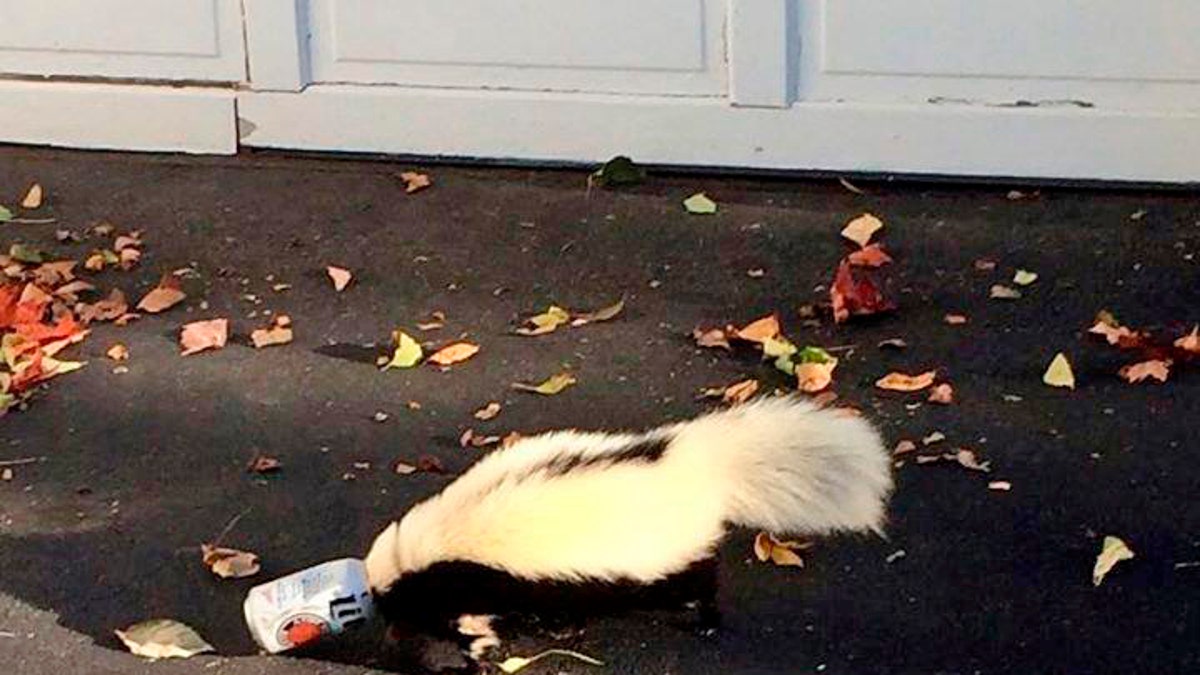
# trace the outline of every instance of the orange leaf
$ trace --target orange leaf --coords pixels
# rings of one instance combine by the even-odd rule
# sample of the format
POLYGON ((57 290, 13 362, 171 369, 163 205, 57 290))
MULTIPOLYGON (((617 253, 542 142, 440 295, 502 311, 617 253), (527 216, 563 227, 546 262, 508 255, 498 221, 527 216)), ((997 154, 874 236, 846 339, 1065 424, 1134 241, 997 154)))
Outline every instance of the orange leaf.
POLYGON ((432 185, 432 182, 428 175, 416 172, 402 172, 399 176, 406 186, 405 192, 409 194, 422 190, 432 185))
POLYGON ((352 273, 346 269, 334 266, 327 266, 327 273, 331 280, 336 291, 340 292, 346 288, 351 281, 353 277, 352 273))
POLYGON ((734 405, 746 402, 749 399, 759 390, 759 382, 754 379, 749 379, 730 385, 724 389, 722 396, 723 401, 728 404, 734 405))
POLYGON ((228 336, 228 319, 215 319, 190 323, 183 326, 180 339, 180 343, 183 348, 181 355, 190 355, 209 349, 219 349, 225 346, 228 336))
POLYGON ((176 305, 188 296, 181 290, 178 278, 173 275, 165 275, 161 280, 158 286, 152 290, 138 302, 137 308, 149 313, 159 313, 176 305))
POLYGON ((866 267, 880 267, 894 261, 884 250, 880 244, 870 244, 857 251, 850 254, 847 259, 851 265, 866 267))
POLYGON ((781 331, 777 315, 772 314, 755 321, 736 331, 735 337, 745 340, 760 343, 779 336, 781 331))
POLYGON ((447 366, 458 363, 470 358, 480 351, 480 346, 469 342, 459 342, 447 346, 436 352, 429 357, 427 362, 438 365, 447 366))
POLYGON ((823 363, 811 362, 802 362, 795 365, 795 372, 800 390, 809 393, 817 393, 828 387, 832 381, 832 373, 838 363, 836 358, 823 363))
POLYGON ((1124 326, 1118 325, 1101 320, 1097 320, 1093 326, 1087 331, 1092 334, 1102 335, 1110 345, 1119 345, 1136 346, 1140 341, 1140 334, 1124 326))
POLYGON ((719 328, 704 330, 698 328, 693 331, 692 336, 698 347, 723 348, 729 351, 731 348, 726 331, 719 328))
POLYGON ((1155 359, 1124 366, 1119 371, 1119 376, 1131 383, 1138 383, 1148 378, 1152 378, 1164 383, 1168 378, 1171 361, 1155 359))
POLYGON ((886 390, 906 392, 913 392, 922 390, 931 386, 936 378, 936 371, 928 371, 918 375, 912 376, 897 372, 890 373, 876 382, 878 388, 886 390))
POLYGON ((1200 353, 1200 326, 1196 326, 1190 333, 1185 336, 1178 339, 1174 342, 1174 346, 1188 352, 1195 353, 1200 353))
POLYGON ((268 346, 286 344, 293 340, 293 334, 290 317, 281 314, 275 317, 269 327, 252 330, 251 340, 255 348, 262 348, 268 346))
POLYGON ((123 361, 127 360, 129 356, 129 352, 127 347, 120 343, 116 343, 106 351, 106 355, 111 359, 115 361, 123 361))
POLYGON ((947 405, 953 403, 953 389, 951 385, 947 383, 943 383, 935 386, 930 392, 928 399, 929 402, 947 405))

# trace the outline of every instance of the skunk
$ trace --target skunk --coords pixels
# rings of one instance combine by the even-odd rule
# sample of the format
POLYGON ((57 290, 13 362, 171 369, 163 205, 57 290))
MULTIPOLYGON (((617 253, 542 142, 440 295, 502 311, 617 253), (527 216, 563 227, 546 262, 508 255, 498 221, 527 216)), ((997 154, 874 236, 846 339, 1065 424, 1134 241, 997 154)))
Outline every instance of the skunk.
POLYGON ((843 530, 882 530, 885 502, 892 488, 890 461, 878 434, 866 420, 835 409, 820 409, 797 398, 760 400, 640 434, 560 431, 525 438, 480 460, 439 494, 420 503, 378 535, 365 559, 368 580, 384 619, 399 633, 406 627, 449 636, 458 616, 587 609, 633 606, 699 603, 702 623, 716 622, 716 549, 730 525, 758 528, 777 534, 816 535, 843 530))

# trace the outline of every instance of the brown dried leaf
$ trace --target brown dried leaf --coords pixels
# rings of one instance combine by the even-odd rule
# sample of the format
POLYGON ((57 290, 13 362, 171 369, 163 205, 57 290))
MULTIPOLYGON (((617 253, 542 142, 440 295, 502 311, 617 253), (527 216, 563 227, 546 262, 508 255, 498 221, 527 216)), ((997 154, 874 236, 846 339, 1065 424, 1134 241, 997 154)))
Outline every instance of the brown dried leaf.
POLYGON ((137 308, 148 313, 159 313, 168 309, 183 301, 188 296, 181 290, 179 279, 173 275, 163 275, 158 286, 145 295, 137 304, 137 308))
POLYGON ((486 406, 474 412, 473 416, 477 419, 485 421, 495 418, 501 412, 501 404, 493 401, 488 403, 486 406))
POLYGON ((1171 360, 1154 359, 1123 366, 1118 375, 1130 383, 1137 383, 1150 378, 1163 382, 1168 379, 1171 360))
POLYGON ((258 454, 247 464, 247 471, 252 473, 263 474, 274 472, 279 470, 283 467, 281 461, 274 457, 258 454))
POLYGON ((129 355, 128 349, 124 344, 116 343, 109 348, 106 352, 106 356, 114 361, 124 361, 128 359, 129 355))
POLYGON ((225 346, 228 336, 228 319, 214 319, 189 323, 184 325, 181 332, 180 343, 183 349, 181 355, 186 356, 210 349, 219 349, 225 346))
POLYGON ((416 466, 419 471, 430 473, 447 473, 440 459, 435 456, 427 454, 418 458, 416 466))
POLYGON ((464 361, 470 358, 480 351, 480 346, 469 342, 458 342, 447 346, 437 351, 428 358, 426 362, 443 366, 447 366, 464 361))
POLYGON ((883 222, 875 216, 869 213, 864 213, 848 223, 840 233, 843 237, 855 243, 861 248, 867 246, 875 233, 883 227, 883 222))
POLYGON ((326 271, 331 280, 336 291, 341 292, 347 287, 353 278, 352 274, 349 270, 335 266, 327 266, 326 271))
POLYGON ((747 379, 728 386, 724 390, 722 394, 722 399, 724 403, 734 405, 744 403, 756 394, 759 389, 759 382, 754 379, 747 379))
POLYGON ((699 347, 731 349, 727 334, 724 329, 717 328, 705 330, 698 328, 693 331, 692 336, 696 343, 699 347))
POLYGON ((270 327, 255 329, 251 334, 251 339, 255 348, 262 348, 268 346, 286 344, 293 341, 293 333, 290 316, 281 314, 274 317, 270 327))
POLYGON ((256 554, 235 549, 218 547, 207 543, 201 546, 203 563, 217 576, 223 578, 243 578, 253 576, 260 571, 259 559, 256 554))
POLYGON ((776 566, 785 566, 804 567, 803 559, 797 554, 795 550, 803 550, 812 546, 808 543, 792 541, 781 541, 766 532, 759 532, 756 536, 754 543, 754 552, 757 559, 762 562, 769 560, 776 566))
POLYGON ((953 389, 951 385, 947 383, 942 383, 933 387, 928 397, 928 402, 946 405, 953 403, 954 397, 953 389))
POLYGON ((913 376, 897 372, 890 373, 876 382, 876 386, 881 389, 904 392, 913 392, 922 390, 931 386, 936 378, 936 371, 929 371, 913 376))

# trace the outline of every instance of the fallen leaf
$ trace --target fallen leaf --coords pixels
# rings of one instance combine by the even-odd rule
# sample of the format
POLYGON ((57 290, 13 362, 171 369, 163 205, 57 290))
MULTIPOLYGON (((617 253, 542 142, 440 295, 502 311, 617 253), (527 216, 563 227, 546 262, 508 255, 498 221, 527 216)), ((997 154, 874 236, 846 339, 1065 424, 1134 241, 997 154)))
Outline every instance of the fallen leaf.
POLYGON ((63 299, 69 302, 73 302, 77 301, 79 293, 95 290, 95 286, 88 282, 81 280, 77 280, 61 285, 54 290, 54 295, 63 299))
POLYGON ((480 448, 500 443, 502 440, 500 436, 494 435, 484 435, 476 434, 473 429, 468 428, 459 438, 460 446, 464 448, 469 447, 480 448))
POLYGON ((571 325, 576 327, 592 323, 607 321, 612 319, 619 315, 623 310, 624 306, 624 297, 613 304, 598 310, 591 312, 576 314, 571 321, 571 325))
POLYGON ((732 348, 728 340, 727 332, 723 329, 716 328, 705 330, 698 328, 693 331, 692 336, 698 347, 715 348, 722 348, 728 350, 732 348))
POLYGON ((1133 221, 1138 221, 1145 217, 1148 213, 1148 211, 1144 209, 1139 209, 1130 214, 1129 219, 1133 221))
POLYGON ((512 656, 497 664, 501 671, 507 674, 515 673, 535 662, 548 656, 555 655, 565 656, 576 659, 595 666, 604 666, 603 662, 578 652, 562 649, 549 649, 530 657, 524 657, 512 656))
POLYGON ((34 183, 27 192, 21 203, 22 208, 31 210, 41 208, 44 195, 42 186, 38 183, 34 183))
POLYGON ((440 311, 435 311, 431 313, 431 317, 429 321, 416 324, 418 329, 422 331, 426 331, 439 329, 445 326, 446 317, 444 313, 440 311))
POLYGON ((1102 548, 1095 561, 1092 577, 1093 585, 1098 587, 1107 575, 1118 562, 1131 559, 1135 557, 1134 553, 1122 539, 1114 536, 1105 536, 1102 544, 1102 548))
POLYGON ((159 313, 173 307, 188 296, 181 290, 178 278, 173 275, 164 275, 160 281, 159 285, 144 296, 137 305, 137 309, 150 313, 159 313))
POLYGON ((480 351, 480 346, 469 342, 458 342, 447 346, 437 351, 428 358, 427 362, 443 366, 447 366, 464 361, 470 358, 480 351))
POLYGON ((1019 286, 1028 286, 1034 283, 1038 278, 1038 274, 1034 272, 1022 269, 1017 269, 1013 278, 1013 283, 1019 286))
POLYGON ((869 213, 865 213, 850 221, 841 232, 841 236, 855 243, 861 248, 866 247, 875 233, 883 227, 883 222, 875 216, 869 213))
POLYGON ((432 186, 432 182, 428 175, 416 172, 402 172, 399 176, 401 180, 405 183, 405 193, 411 194, 432 186))
POLYGON ((936 371, 928 371, 914 376, 896 372, 890 373, 876 381, 876 387, 886 390, 905 392, 913 392, 922 390, 931 386, 936 378, 936 371))
POLYGON ((257 454, 247 465, 246 470, 251 473, 264 474, 275 472, 282 469, 282 462, 277 458, 261 454, 257 454))
POLYGON ((418 458, 416 466, 419 471, 430 473, 445 473, 446 471, 440 459, 433 455, 426 454, 418 458))
POLYGON ((716 203, 702 192, 693 195, 684 200, 683 204, 688 213, 704 215, 716 213, 718 208, 716 203))
POLYGON ((11 244, 8 255, 11 259, 22 263, 33 264, 39 264, 43 262, 45 257, 44 253, 38 249, 30 245, 19 243, 11 244))
POLYGON ((417 471, 417 467, 402 461, 396 461, 393 466, 394 473, 401 475, 405 475, 413 473, 417 471))
POLYGON ((474 412, 473 416, 477 419, 485 421, 495 418, 501 412, 501 404, 497 402, 489 402, 486 406, 474 412))
POLYGON ((793 541, 780 541, 767 532, 759 532, 756 536, 754 543, 754 552, 757 559, 761 562, 769 561, 778 566, 804 567, 803 559, 795 552, 809 548, 811 544, 793 541))
POLYGON ((129 352, 127 347, 120 343, 116 343, 106 351, 106 356, 114 361, 123 361, 127 360, 129 356, 129 352))
POLYGON ((796 364, 794 371, 797 378, 797 385, 800 390, 807 393, 817 393, 827 388, 832 383, 832 374, 838 363, 837 358, 831 358, 825 361, 818 361, 810 360, 805 362, 802 358, 800 363, 796 364))
POLYGON ((353 277, 352 273, 346 269, 334 266, 327 266, 326 271, 331 280, 336 291, 340 292, 346 288, 351 281, 353 277))
POLYGON ((1001 284, 995 284, 990 288, 989 297, 993 299, 1010 300, 1020 299, 1022 295, 1020 291, 1001 284))
POLYGON ((1200 326, 1195 326, 1190 333, 1174 341, 1174 346, 1187 352, 1194 353, 1200 353, 1200 326))
POLYGON ((386 422, 390 416, 386 412, 378 411, 373 414, 372 418, 375 422, 382 423, 386 422))
POLYGON ((847 258, 850 264, 855 266, 872 267, 881 267, 894 261, 885 251, 880 244, 870 244, 857 251, 852 252, 847 258))
POLYGON ((763 343, 769 339, 778 338, 781 332, 780 326, 777 315, 773 314, 754 321, 742 328, 736 330, 734 334, 737 338, 753 342, 763 343))
POLYGON ((1049 386, 1058 387, 1065 387, 1073 390, 1075 387, 1075 379, 1069 362, 1065 354, 1059 352, 1053 359, 1049 365, 1043 376, 1043 382, 1049 386))
POLYGON ((179 622, 169 619, 153 619, 130 626, 124 630, 113 631, 133 654, 153 659, 176 658, 188 658, 201 653, 214 651, 213 647, 206 642, 191 628, 179 622))
POLYGON ((424 353, 419 343, 405 332, 400 330, 395 330, 392 334, 393 342, 395 346, 391 357, 383 366, 383 370, 394 368, 412 368, 421 362, 424 353))
POLYGON ((746 271, 747 277, 754 278, 763 278, 767 272, 762 268, 753 268, 746 271))
POLYGON ((969 320, 967 316, 959 314, 946 314, 944 317, 944 323, 951 325, 962 325, 968 323, 969 320))
POLYGON ((734 405, 744 403, 756 394, 759 389, 759 382, 754 379, 747 379, 731 385, 725 388, 722 394, 722 399, 724 403, 734 405))
POLYGON ((852 184, 850 181, 843 177, 839 177, 838 181, 844 188, 853 193, 860 195, 864 195, 867 193, 865 191, 852 184))
POLYGON ((8 222, 14 219, 14 215, 12 211, 0 204, 0 223, 8 222))
POLYGON ((645 171, 634 163, 628 156, 615 156, 606 162, 598 169, 590 175, 588 181, 590 185, 607 188, 639 184, 645 180, 645 171))
POLYGON ((851 315, 871 315, 891 308, 890 304, 884 300, 882 293, 878 286, 867 277, 856 279, 853 274, 851 265, 844 259, 839 265, 830 288, 830 297, 835 323, 845 322, 851 315))
POLYGON ((940 431, 934 431, 922 438, 922 445, 928 446, 945 440, 946 436, 940 431))
POLYGON ((973 267, 976 271, 985 272, 992 271, 996 268, 997 264, 994 260, 983 258, 974 261, 973 267))
POLYGON ((217 576, 223 578, 245 578, 257 574, 260 570, 259 558, 256 554, 235 549, 218 547, 210 544, 201 544, 203 563, 217 576))
POLYGON ((546 334, 555 331, 560 326, 570 322, 570 313, 566 310, 555 305, 550 305, 545 312, 527 318, 522 325, 515 330, 517 334, 528 336, 534 336, 546 334))
POLYGON ((880 348, 902 349, 907 347, 906 341, 901 338, 891 338, 880 341, 877 346, 880 348))
POLYGON ((1164 383, 1168 378, 1171 361, 1158 359, 1154 359, 1124 366, 1120 370, 1118 375, 1130 383, 1136 383, 1151 378, 1164 383))
POLYGON ((81 322, 85 325, 95 321, 114 321, 128 315, 128 307, 124 294, 118 289, 113 289, 106 299, 90 304, 79 303, 75 308, 81 322))
POLYGON ((990 481, 988 484, 988 489, 996 491, 1011 491, 1011 483, 1007 481, 990 481))
POLYGON ((951 385, 947 383, 942 383, 933 387, 927 400, 932 403, 935 403, 947 405, 953 403, 953 389, 951 385))
POLYGON ((898 442, 892 452, 892 456, 899 456, 917 451, 917 446, 913 441, 905 439, 898 442))
POLYGON ((186 324, 182 327, 180 342, 183 349, 181 355, 186 356, 210 349, 219 349, 225 346, 228 336, 228 319, 215 319, 194 322, 186 324))
POLYGON ((964 468, 985 473, 990 472, 990 461, 979 461, 974 451, 964 448, 959 448, 954 453, 944 456, 948 459, 955 461, 964 468))
POLYGON ((111 235, 116 229, 113 224, 105 222, 97 225, 92 228, 93 233, 98 236, 105 237, 111 235))
POLYGON ((552 376, 540 384, 534 385, 523 383, 514 383, 510 386, 515 390, 547 395, 556 395, 577 382, 575 377, 569 373, 564 372, 552 376))
POLYGON ((251 339, 255 348, 262 348, 267 346, 287 344, 293 341, 293 333, 290 316, 281 314, 274 317, 269 327, 256 329, 251 333, 251 339))
POLYGON ((132 248, 127 248, 120 251, 118 263, 122 269, 129 270, 137 264, 141 256, 140 250, 132 248))

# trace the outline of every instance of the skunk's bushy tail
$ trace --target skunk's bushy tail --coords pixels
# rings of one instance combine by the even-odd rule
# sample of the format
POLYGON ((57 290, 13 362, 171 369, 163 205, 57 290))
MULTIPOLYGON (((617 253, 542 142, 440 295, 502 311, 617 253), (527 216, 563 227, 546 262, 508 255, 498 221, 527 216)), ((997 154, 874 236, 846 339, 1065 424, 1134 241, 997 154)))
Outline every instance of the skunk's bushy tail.
POLYGON ((890 459, 878 434, 868 422, 846 411, 819 408, 798 398, 784 397, 760 400, 678 425, 670 450, 681 460, 712 463, 720 473, 727 522, 781 534, 818 534, 840 530, 872 530, 882 533, 886 500, 892 488, 890 459))

